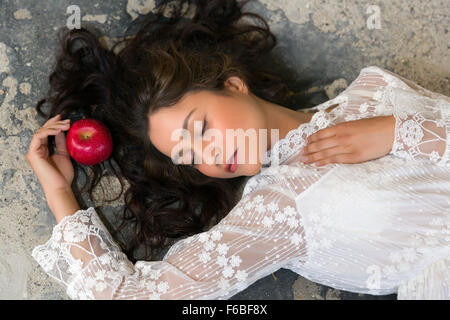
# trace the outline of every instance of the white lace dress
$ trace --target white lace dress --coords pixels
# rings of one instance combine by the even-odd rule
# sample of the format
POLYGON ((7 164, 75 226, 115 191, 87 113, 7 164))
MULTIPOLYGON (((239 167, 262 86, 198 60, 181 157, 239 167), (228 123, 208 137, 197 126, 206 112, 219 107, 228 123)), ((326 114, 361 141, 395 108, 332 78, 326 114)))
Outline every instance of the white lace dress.
POLYGON ((450 98, 435 93, 377 67, 363 68, 357 79, 342 93, 334 99, 313 108, 317 110, 310 122, 293 129, 266 154, 266 162, 259 173, 248 180, 241 200, 226 217, 208 231, 181 240, 171 247, 162 261, 142 261, 132 264, 114 241, 92 207, 64 218, 54 228, 50 240, 34 248, 31 254, 47 274, 65 287, 70 299, 227 299, 258 280, 281 268, 287 268, 312 281, 346 291, 377 295, 397 293, 399 299, 450 299, 450 152, 448 135, 450 131, 450 98), (298 151, 305 145, 305 138, 314 132, 337 123, 356 119, 393 114, 396 120, 395 139, 392 151, 384 157, 358 164, 331 164, 318 168, 300 163, 298 151), (326 109, 334 104, 340 105, 327 114, 326 109))

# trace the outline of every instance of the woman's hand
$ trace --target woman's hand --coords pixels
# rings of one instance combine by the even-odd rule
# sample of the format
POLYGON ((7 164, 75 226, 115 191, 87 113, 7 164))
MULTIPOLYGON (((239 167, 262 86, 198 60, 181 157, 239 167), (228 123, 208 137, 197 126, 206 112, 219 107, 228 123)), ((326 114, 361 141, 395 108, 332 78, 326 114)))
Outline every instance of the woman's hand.
POLYGON ((395 126, 395 120, 394 116, 378 116, 375 117, 344 122, 318 131, 309 136, 307 140, 307 145, 303 148, 304 154, 301 159, 305 164, 315 163, 316 167, 332 163, 359 163, 382 157, 389 153, 392 149, 394 140, 395 126), (303 161, 306 155, 308 161, 303 161))
POLYGON ((46 122, 42 127, 37 130, 32 138, 28 151, 26 155, 26 159, 36 174, 46 194, 48 191, 71 190, 71 186, 74 176, 74 169, 67 151, 65 137, 63 130, 68 130, 70 127, 70 120, 59 121, 60 115, 57 115, 46 122), (55 135, 56 153, 50 157, 48 146, 48 135, 55 135))

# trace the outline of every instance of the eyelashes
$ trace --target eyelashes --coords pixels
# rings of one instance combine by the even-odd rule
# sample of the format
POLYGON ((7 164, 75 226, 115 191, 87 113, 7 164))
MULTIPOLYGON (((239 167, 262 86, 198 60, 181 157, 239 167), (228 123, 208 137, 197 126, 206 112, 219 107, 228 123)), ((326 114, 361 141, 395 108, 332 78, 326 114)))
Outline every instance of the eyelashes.
MULTIPOLYGON (((204 134, 205 131, 207 126, 206 116, 203 122, 202 135, 203 138, 204 134)), ((195 167, 193 166, 195 166, 194 163, 194 159, 195 159, 193 155, 192 160, 191 166, 195 167)))
POLYGON ((204 134, 204 133, 206 129, 207 123, 206 119, 204 119, 202 131, 202 138, 204 134))

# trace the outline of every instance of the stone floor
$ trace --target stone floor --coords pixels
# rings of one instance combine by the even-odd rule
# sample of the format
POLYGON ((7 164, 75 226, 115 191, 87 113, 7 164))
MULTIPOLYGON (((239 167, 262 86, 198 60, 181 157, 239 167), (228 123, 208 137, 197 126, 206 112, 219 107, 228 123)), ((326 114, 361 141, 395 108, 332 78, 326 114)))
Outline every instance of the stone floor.
MULTIPOLYGON (((274 51, 279 72, 295 93, 288 107, 294 109, 316 105, 335 96, 356 78, 361 68, 372 65, 385 68, 412 80, 428 89, 450 95, 449 77, 450 73, 449 42, 450 2, 445 0, 373 1, 354 0, 350 1, 318 0, 255 0, 246 7, 266 18, 280 42, 274 51), (370 7, 374 1, 378 7, 370 7)), ((30 255, 33 247, 47 241, 56 222, 47 205, 41 186, 25 159, 32 135, 43 123, 43 119, 38 119, 34 105, 48 90, 48 77, 54 61, 57 29, 66 25, 67 7, 73 4, 73 0, 0 0, 0 299, 68 299, 63 289, 46 276, 30 255)), ((286 269, 280 270, 258 281, 230 299, 395 299, 397 295, 381 296, 362 295, 337 290, 313 283, 286 269)), ((105 1, 79 0, 75 3, 81 8, 82 26, 93 26, 104 31, 106 42, 119 36, 133 19, 154 5, 154 0, 127 0, 105 1)), ((107 219, 123 205, 118 202, 110 206, 104 206, 102 212, 107 219)), ((86 200, 86 205, 93 204, 86 200)))

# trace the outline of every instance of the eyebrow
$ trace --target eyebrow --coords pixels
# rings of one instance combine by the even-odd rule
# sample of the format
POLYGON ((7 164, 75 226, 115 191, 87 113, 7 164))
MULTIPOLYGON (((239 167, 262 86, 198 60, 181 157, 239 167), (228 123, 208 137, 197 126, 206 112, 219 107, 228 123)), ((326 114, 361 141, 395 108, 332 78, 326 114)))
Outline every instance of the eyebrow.
POLYGON ((183 123, 183 129, 188 130, 187 128, 189 121, 190 118, 193 113, 197 108, 194 108, 186 117, 183 123))

